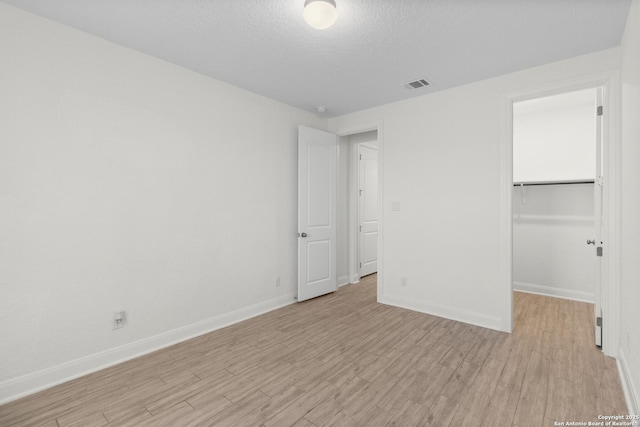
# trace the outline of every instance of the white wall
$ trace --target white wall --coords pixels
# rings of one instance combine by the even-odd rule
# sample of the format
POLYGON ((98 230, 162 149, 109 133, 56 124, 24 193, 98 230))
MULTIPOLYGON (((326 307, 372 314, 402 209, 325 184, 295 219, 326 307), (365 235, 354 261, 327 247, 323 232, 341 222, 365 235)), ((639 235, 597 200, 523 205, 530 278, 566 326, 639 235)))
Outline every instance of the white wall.
POLYGON ((330 129, 336 133, 371 123, 383 123, 383 214, 384 228, 383 243, 382 290, 381 301, 497 329, 509 329, 509 311, 503 283, 501 251, 501 170, 500 148, 502 121, 501 101, 506 94, 616 69, 619 65, 619 49, 611 49, 538 67, 396 103, 343 116, 329 120, 330 129), (392 202, 399 202, 400 211, 391 211, 392 202), (407 278, 407 287, 400 286, 402 277, 407 278))
POLYGON ((622 254, 621 265, 621 341, 619 355, 623 369, 623 381, 627 386, 627 395, 631 412, 638 414, 640 410, 640 320, 639 312, 640 302, 640 169, 640 76, 640 0, 633 0, 622 43, 622 90, 623 94, 622 105, 623 112, 622 131, 622 219, 621 223, 622 235, 621 250, 622 254))
POLYGON ((0 202, 0 402, 154 348, 293 301, 296 283, 296 214, 297 128, 299 124, 326 129, 326 119, 298 110, 0 3, 0 202), (128 326, 114 332, 111 327, 113 313, 123 308, 128 314, 128 326), (275 287, 275 276, 281 276, 281 287, 275 287))
POLYGON ((538 293, 553 296, 590 302, 594 302, 595 276, 595 265, 594 246, 586 245, 586 239, 594 239, 594 191, 593 184, 573 184, 569 185, 554 185, 514 187, 513 195, 513 285, 515 290, 538 293))
POLYGON ((513 109, 513 182, 576 180, 595 179, 596 160, 596 88, 515 103, 513 109))

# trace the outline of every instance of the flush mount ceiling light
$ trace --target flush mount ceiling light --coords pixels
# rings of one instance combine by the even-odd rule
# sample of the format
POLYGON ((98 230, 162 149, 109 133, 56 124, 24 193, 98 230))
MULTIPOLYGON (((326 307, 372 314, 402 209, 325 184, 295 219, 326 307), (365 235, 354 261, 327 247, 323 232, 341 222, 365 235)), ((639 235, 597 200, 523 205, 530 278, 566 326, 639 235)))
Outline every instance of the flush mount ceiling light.
POLYGON ((312 27, 318 29, 325 29, 333 25, 337 18, 336 4, 334 0, 306 0, 304 6, 303 19, 312 27))

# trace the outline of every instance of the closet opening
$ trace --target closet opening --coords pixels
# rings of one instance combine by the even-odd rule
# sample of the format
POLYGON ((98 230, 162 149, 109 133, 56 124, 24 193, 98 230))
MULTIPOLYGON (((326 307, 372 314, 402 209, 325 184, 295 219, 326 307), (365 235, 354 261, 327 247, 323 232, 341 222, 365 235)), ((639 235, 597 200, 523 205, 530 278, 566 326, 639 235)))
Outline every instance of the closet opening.
POLYGON ((524 311, 543 310, 546 327, 568 327, 581 330, 589 329, 593 345, 602 346, 601 323, 602 314, 600 298, 602 278, 601 259, 598 255, 602 250, 601 230, 602 226, 602 181, 603 177, 602 146, 602 87, 595 87, 548 96, 514 102, 512 111, 513 141, 512 150, 513 178, 512 201, 512 283, 514 306, 514 328, 518 328, 524 311), (556 298, 585 304, 584 314, 575 319, 563 319, 562 314, 562 301, 556 298), (532 301, 545 307, 522 307, 521 301, 532 301), (531 294, 552 298, 548 299, 524 296, 531 294))

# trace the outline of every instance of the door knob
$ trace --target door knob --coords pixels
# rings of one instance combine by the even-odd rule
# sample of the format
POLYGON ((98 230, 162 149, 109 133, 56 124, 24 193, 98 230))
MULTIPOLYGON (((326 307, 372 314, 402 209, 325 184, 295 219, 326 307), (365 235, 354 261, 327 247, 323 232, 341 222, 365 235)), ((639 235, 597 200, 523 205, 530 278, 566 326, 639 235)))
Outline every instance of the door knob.
POLYGON ((304 238, 308 236, 308 234, 303 232, 304 233, 299 234, 301 235, 299 236, 304 238))
POLYGON ((590 245, 588 244, 592 245, 595 245, 595 240, 587 240, 587 244, 590 245))

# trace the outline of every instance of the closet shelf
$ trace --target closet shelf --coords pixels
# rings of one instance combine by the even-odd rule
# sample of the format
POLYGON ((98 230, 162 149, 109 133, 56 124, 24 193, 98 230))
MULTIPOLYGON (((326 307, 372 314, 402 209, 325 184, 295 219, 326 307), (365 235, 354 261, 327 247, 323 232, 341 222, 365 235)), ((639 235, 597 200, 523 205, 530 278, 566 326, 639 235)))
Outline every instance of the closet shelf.
POLYGON ((546 181, 534 181, 514 182, 513 185, 518 187, 523 186, 551 185, 557 185, 580 184, 592 184, 596 181, 593 179, 582 179, 578 180, 568 180, 546 181))

